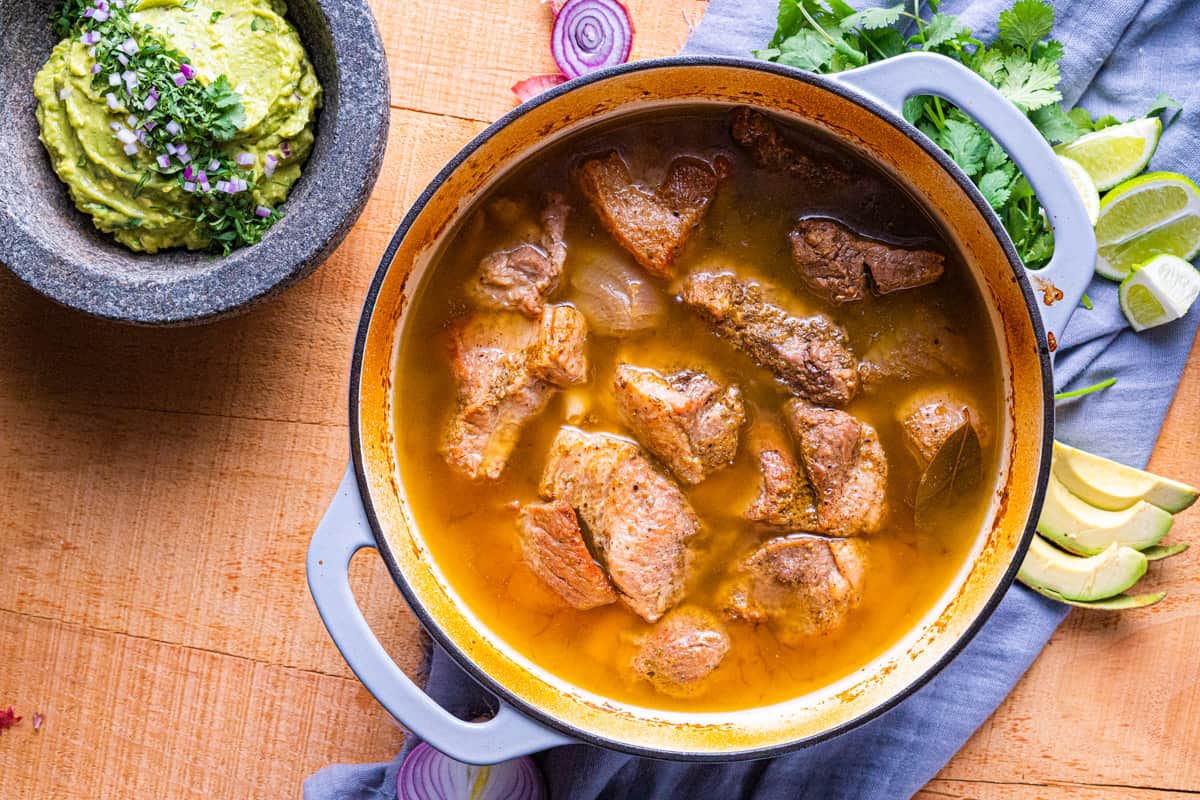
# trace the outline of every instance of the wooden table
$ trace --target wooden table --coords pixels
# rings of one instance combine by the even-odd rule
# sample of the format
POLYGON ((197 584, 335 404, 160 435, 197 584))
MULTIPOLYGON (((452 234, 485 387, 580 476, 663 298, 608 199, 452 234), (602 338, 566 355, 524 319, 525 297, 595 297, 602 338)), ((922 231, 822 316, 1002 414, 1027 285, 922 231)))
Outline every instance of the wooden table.
MULTIPOLYGON (((304 580, 304 549, 347 461, 345 387, 352 336, 365 288, 402 213, 445 160, 514 102, 507 88, 521 78, 551 70, 547 41, 550 13, 536 0, 376 0, 375 9, 390 56, 393 100, 389 152, 374 196, 347 242, 313 277, 251 314, 205 327, 175 330, 134 329, 100 322, 55 306, 5 274, 0 275, 0 611, 0 709, 12 703, 26 721, 0 736, 0 797, 230 798, 298 796, 301 779, 328 763, 389 760, 404 734, 350 673, 315 614, 304 580), (30 728, 33 711, 46 714, 39 733, 30 728)), ((1154 568, 1146 585, 1169 588, 1170 598, 1151 610, 1122 615, 1073 614, 1014 693, 920 797, 929 798, 1180 798, 1200 791, 1200 618, 1197 549, 1154 568)), ((416 670, 422 634, 374 554, 357 559, 352 576, 366 613, 401 665, 416 670)), ((1200 358, 1193 358, 1152 463, 1158 470, 1200 484, 1200 358)), ((675 53, 704 11, 703 0, 634 0, 638 57, 675 53)), ((1174 538, 1200 541, 1200 513, 1181 518, 1174 538)))

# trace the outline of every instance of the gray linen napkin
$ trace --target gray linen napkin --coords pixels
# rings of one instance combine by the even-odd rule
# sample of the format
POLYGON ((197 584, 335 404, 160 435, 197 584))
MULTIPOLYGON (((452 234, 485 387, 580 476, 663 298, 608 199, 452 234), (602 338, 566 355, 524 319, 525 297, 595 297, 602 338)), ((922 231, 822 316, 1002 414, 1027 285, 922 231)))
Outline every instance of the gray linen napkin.
MULTIPOLYGON (((910 797, 932 778, 1006 696, 1065 616, 1068 607, 1044 599, 1019 585, 1012 588, 984 628, 946 669, 918 692, 878 719, 825 743, 774 760, 722 765, 694 765, 646 760, 581 745, 557 748, 537 755, 554 799, 591 800, 693 798, 793 798, 800 800, 893 800, 910 797)), ((1064 42, 1063 83, 1067 106, 1079 102, 1094 113, 1112 113, 1121 118, 1142 113, 1161 89, 1183 102, 1185 113, 1165 134, 1151 169, 1197 173, 1200 151, 1200 41, 1200 3, 1193 0, 1056 0, 1056 37, 1064 42)), ((1116 285, 1098 277, 1089 290, 1095 310, 1078 310, 1067 329, 1055 368, 1060 391, 1116 376, 1117 386, 1100 393, 1058 405, 1058 437, 1081 448, 1141 466, 1147 462, 1190 349, 1200 315, 1196 308, 1184 319, 1138 335, 1129 329, 1118 307, 1116 285)), ((687 44, 685 53, 742 56, 765 45, 775 29, 776 0, 712 0, 702 22, 687 44)), ((395 798, 396 763, 369 765, 334 765, 314 775, 304 785, 305 800, 395 798)), ((484 693, 435 647, 427 691, 444 706, 467 718, 488 704, 484 693)), ((984 41, 994 38, 996 17, 1012 0, 946 0, 942 11, 960 16, 984 41)))

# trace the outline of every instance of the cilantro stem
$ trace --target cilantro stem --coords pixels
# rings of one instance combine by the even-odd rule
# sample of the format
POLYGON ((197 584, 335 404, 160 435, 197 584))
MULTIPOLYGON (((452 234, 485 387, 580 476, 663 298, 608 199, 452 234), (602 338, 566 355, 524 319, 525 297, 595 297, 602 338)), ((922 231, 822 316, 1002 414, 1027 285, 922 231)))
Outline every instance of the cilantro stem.
POLYGON ((1094 308, 1093 302, 1087 293, 1084 293, 1081 298, 1081 302, 1085 309, 1089 310, 1093 310, 1094 308))
POLYGON ((1117 381, 1117 377, 1111 377, 1090 386, 1075 390, 1057 393, 1053 396, 1056 401, 1075 398, 1087 395, 1113 386, 1117 381))
POLYGON ((881 50, 871 38, 866 31, 857 28, 856 30, 861 40, 867 43, 871 48, 879 57, 882 60, 886 59, 887 55, 881 50))
POLYGON ((805 7, 803 2, 797 4, 798 9, 813 29, 829 42, 832 46, 837 47, 837 43, 820 25, 805 7))

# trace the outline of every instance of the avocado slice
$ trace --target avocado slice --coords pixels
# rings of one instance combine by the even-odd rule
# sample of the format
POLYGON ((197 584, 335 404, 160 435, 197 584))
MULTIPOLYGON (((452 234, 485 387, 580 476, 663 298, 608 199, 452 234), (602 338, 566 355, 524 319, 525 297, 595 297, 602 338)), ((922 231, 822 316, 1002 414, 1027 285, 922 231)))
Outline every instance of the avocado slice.
POLYGON ((1147 571, 1147 558, 1137 550, 1114 543, 1100 554, 1089 557, 1075 556, 1056 548, 1044 539, 1035 535, 1018 573, 1021 580, 1035 590, 1047 589, 1071 601, 1095 601, 1114 597, 1134 585, 1147 571))
POLYGON ((1142 551, 1148 561, 1154 561, 1168 558, 1186 551, 1190 547, 1189 543, 1183 542, 1170 545, 1156 545, 1148 548, 1142 551))
POLYGON ((1040 587, 1029 587, 1036 592, 1052 599, 1073 606, 1093 610, 1107 610, 1112 611, 1136 609, 1156 604, 1166 597, 1167 592, 1159 592, 1136 595, 1120 594, 1110 598, 1094 601, 1080 601, 1070 600, 1054 591, 1040 587))
POLYGON ((1167 534, 1173 523, 1173 516, 1163 509, 1141 500, 1124 510, 1110 511, 1097 508, 1071 493, 1055 474, 1050 474, 1046 497, 1037 527, 1038 531, 1066 550, 1083 555, 1099 554, 1114 543, 1139 550, 1155 545, 1167 534))
POLYGON ((1157 506, 1173 514, 1178 513, 1192 505, 1200 494, 1200 490, 1177 481, 1154 475, 1071 447, 1055 441, 1052 471, 1070 491, 1092 505, 1110 511, 1122 510, 1134 505, 1140 500, 1157 506))

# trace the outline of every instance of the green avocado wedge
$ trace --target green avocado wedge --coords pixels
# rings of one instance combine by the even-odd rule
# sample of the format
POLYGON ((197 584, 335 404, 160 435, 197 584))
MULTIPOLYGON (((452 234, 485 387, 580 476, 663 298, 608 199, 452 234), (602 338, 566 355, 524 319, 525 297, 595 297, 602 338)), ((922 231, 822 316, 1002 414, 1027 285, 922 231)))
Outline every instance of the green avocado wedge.
POLYGON ((1057 548, 1039 536, 1034 536, 1018 574, 1019 580, 1036 590, 1049 590, 1069 601, 1089 602, 1113 598, 1133 586, 1147 571, 1147 559, 1143 554, 1131 548, 1114 543, 1098 555, 1087 557, 1076 556, 1057 548))
POLYGON ((1186 542, 1167 545, 1156 545, 1141 551, 1148 561, 1157 561, 1177 555, 1187 550, 1190 545, 1186 542))
POLYGON ((1054 591, 1039 587, 1029 587, 1038 593, 1049 598, 1072 606, 1086 609, 1115 611, 1135 609, 1154 605, 1166 597, 1166 592, 1159 592, 1136 595, 1120 594, 1114 597, 1095 601, 1077 601, 1068 599, 1054 591))
POLYGON ((1071 447, 1055 441, 1052 472, 1069 491, 1093 506, 1110 511, 1124 510, 1140 501, 1147 502, 1173 514, 1179 513, 1193 504, 1200 495, 1200 490, 1177 481, 1157 476, 1071 447))
POLYGON ((1088 503, 1068 490, 1053 473, 1048 480, 1046 497, 1037 527, 1038 531, 1064 549, 1082 555, 1093 555, 1101 553, 1114 543, 1138 550, 1155 545, 1169 532, 1173 523, 1173 515, 1156 506, 1141 500, 1120 511, 1103 510, 1088 503))

